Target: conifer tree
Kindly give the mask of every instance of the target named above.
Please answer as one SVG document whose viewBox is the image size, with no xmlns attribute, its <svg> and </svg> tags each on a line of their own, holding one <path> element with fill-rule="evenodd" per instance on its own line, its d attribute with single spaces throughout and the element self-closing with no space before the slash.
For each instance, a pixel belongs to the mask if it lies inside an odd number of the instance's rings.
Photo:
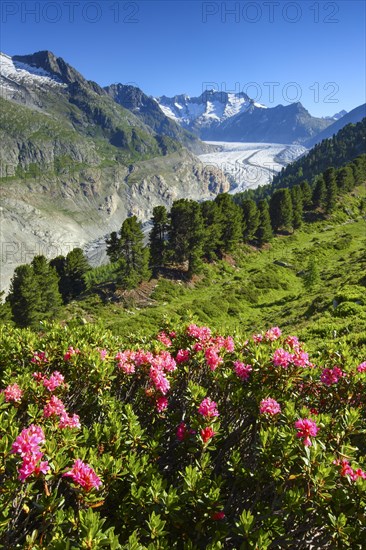
<svg viewBox="0 0 366 550">
<path fill-rule="evenodd" d="M 45 257 L 41 255 L 34 257 L 31 263 L 40 293 L 40 314 L 43 319 L 53 318 L 58 312 L 62 304 L 61 295 L 59 289 L 59 279 L 55 268 L 51 266 Z"/>
<path fill-rule="evenodd" d="M 253 239 L 257 230 L 259 222 L 259 214 L 257 206 L 254 200 L 249 199 L 242 201 L 241 206 L 243 213 L 243 235 L 245 242 L 249 241 Z"/>
<path fill-rule="evenodd" d="M 168 214 L 165 206 L 158 206 L 153 209 L 152 226 L 149 237 L 150 249 L 150 266 L 153 268 L 164 265 L 166 258 L 168 227 Z"/>
<path fill-rule="evenodd" d="M 325 171 L 324 176 L 324 180 L 326 189 L 325 206 L 326 212 L 329 213 L 333 211 L 335 207 L 336 203 L 337 195 L 337 186 L 335 169 L 332 167 Z"/>
<path fill-rule="evenodd" d="M 212 201 L 205 201 L 200 204 L 205 231 L 203 243 L 203 255 L 209 262 L 217 259 L 220 247 L 223 219 L 222 214 L 216 202 Z"/>
<path fill-rule="evenodd" d="M 22 327 L 35 326 L 37 322 L 41 320 L 41 295 L 37 280 L 34 274 L 34 271 L 31 265 L 21 265 L 16 268 L 11 282 L 10 291 L 6 299 L 10 304 L 13 319 L 18 326 Z"/>
<path fill-rule="evenodd" d="M 325 206 L 326 196 L 326 189 L 324 179 L 322 175 L 321 175 L 316 178 L 312 197 L 313 205 L 314 208 L 322 208 Z"/>
<path fill-rule="evenodd" d="M 303 197 L 300 185 L 296 185 L 291 188 L 291 196 L 293 212 L 293 226 L 295 230 L 301 227 L 303 219 Z"/>
<path fill-rule="evenodd" d="M 265 199 L 261 199 L 258 204 L 259 220 L 259 224 L 256 232 L 256 236 L 260 245 L 262 245 L 271 241 L 273 237 L 273 233 L 271 223 L 269 208 L 268 202 Z"/>
<path fill-rule="evenodd" d="M 184 199 L 180 199 L 173 203 L 170 214 L 169 249 L 172 261 L 179 263 L 188 262 L 188 272 L 190 275 L 199 272 L 202 263 L 203 247 L 205 235 L 205 231 L 201 209 L 198 203 L 192 200 Z"/>
<path fill-rule="evenodd" d="M 285 188 L 276 190 L 271 197 L 269 207 L 272 226 L 276 232 L 281 229 L 288 230 L 292 227 L 293 217 L 292 204 L 291 197 L 289 189 Z"/>
<path fill-rule="evenodd" d="M 310 186 L 307 180 L 303 180 L 300 185 L 302 193 L 303 203 L 303 207 L 306 211 L 312 207 L 312 191 Z"/>
<path fill-rule="evenodd" d="M 231 196 L 226 193 L 222 193 L 215 198 L 215 202 L 218 206 L 222 217 L 222 221 L 221 228 L 222 228 L 220 240 L 221 242 L 220 247 L 222 252 L 231 252 L 235 250 L 235 248 L 242 238 L 242 209 L 236 204 Z"/>
<path fill-rule="evenodd" d="M 336 175 L 337 185 L 338 190 L 342 193 L 348 192 L 352 190 L 355 184 L 353 171 L 349 165 L 338 170 Z"/>
<path fill-rule="evenodd" d="M 107 255 L 109 258 L 111 263 L 113 263 L 117 262 L 120 257 L 121 253 L 120 248 L 120 239 L 117 232 L 113 231 L 110 235 L 110 236 L 106 238 L 106 251 Z"/>
<path fill-rule="evenodd" d="M 65 264 L 65 272 L 67 299 L 70 300 L 78 296 L 86 290 L 86 284 L 84 279 L 84 275 L 90 268 L 87 258 L 81 248 L 76 248 L 67 253 Z"/>
<path fill-rule="evenodd" d="M 123 223 L 120 232 L 120 247 L 121 255 L 118 261 L 119 266 L 118 271 L 118 280 L 126 289 L 134 288 L 143 280 L 149 279 L 151 273 L 149 269 L 149 252 L 148 248 L 144 246 L 144 237 L 141 223 L 137 219 L 135 215 L 126 219 Z"/>
</svg>

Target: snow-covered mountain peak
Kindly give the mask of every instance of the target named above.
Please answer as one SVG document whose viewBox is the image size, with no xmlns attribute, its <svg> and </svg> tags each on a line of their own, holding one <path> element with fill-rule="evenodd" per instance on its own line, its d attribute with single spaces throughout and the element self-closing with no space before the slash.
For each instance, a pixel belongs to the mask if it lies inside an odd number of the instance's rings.
<svg viewBox="0 0 366 550">
<path fill-rule="evenodd" d="M 254 106 L 258 108 L 263 108 L 264 106 L 254 103 L 245 93 L 233 93 L 221 91 L 209 90 L 205 90 L 199 97 L 191 97 L 185 94 L 177 95 L 171 98 L 166 96 L 162 96 L 156 99 L 161 109 L 165 115 L 174 120 L 184 127 L 190 128 L 194 125 L 196 128 L 203 127 L 209 127 L 220 123 L 245 112 Z"/>
<path fill-rule="evenodd" d="M 65 85 L 61 80 L 54 75 L 39 67 L 32 66 L 28 64 L 15 60 L 11 57 L 3 53 L 0 53 L 0 84 L 3 89 L 12 90 L 16 90 L 20 85 L 24 85 L 40 87 L 64 87 Z"/>
</svg>

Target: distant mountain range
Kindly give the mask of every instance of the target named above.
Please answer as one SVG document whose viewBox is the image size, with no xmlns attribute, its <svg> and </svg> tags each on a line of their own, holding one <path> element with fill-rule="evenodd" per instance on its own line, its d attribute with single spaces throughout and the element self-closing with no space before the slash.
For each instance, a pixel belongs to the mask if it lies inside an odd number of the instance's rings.
<svg viewBox="0 0 366 550">
<path fill-rule="evenodd" d="M 186 95 L 178 95 L 171 98 L 163 96 L 156 99 L 162 111 L 173 120 L 202 139 L 212 141 L 257 142 L 280 143 L 304 143 L 332 124 L 334 119 L 312 117 L 308 111 L 299 102 L 285 106 L 281 105 L 271 108 L 267 108 L 251 99 L 244 93 L 237 94 L 213 91 L 206 91 L 198 97 L 190 97 Z"/>
</svg>

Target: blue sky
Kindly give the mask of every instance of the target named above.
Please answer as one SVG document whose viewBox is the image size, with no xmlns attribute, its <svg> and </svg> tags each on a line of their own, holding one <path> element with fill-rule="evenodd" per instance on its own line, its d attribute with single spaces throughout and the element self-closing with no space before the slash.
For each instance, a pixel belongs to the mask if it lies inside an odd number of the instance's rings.
<svg viewBox="0 0 366 550">
<path fill-rule="evenodd" d="M 349 0 L 336 2 L 305 0 L 290 2 L 278 0 L 258 1 L 134 1 L 105 0 L 101 1 L 68 0 L 50 1 L 11 1 L 3 0 L 1 4 L 1 50 L 11 55 L 31 53 L 47 49 L 62 57 L 81 72 L 85 77 L 104 85 L 115 82 L 132 83 L 142 88 L 144 92 L 154 96 L 186 93 L 192 96 L 199 95 L 206 87 L 229 91 L 243 91 L 268 107 L 300 100 L 314 116 L 327 116 L 344 109 L 348 111 L 365 102 L 365 2 Z"/>
</svg>

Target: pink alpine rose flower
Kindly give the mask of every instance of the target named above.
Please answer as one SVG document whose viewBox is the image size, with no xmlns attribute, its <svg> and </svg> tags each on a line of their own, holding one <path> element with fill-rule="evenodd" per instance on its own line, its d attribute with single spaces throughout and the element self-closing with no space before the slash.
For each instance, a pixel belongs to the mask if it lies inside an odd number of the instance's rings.
<svg viewBox="0 0 366 550">
<path fill-rule="evenodd" d="M 190 358 L 190 351 L 187 349 L 181 349 L 177 351 L 176 362 L 180 364 L 181 363 L 187 362 Z"/>
<path fill-rule="evenodd" d="M 60 372 L 56 371 L 51 374 L 51 375 L 49 379 L 48 380 L 45 376 L 43 379 L 43 384 L 48 390 L 52 392 L 53 391 L 59 386 L 63 384 L 64 384 L 64 377 Z"/>
<path fill-rule="evenodd" d="M 326 385 L 329 386 L 338 383 L 338 381 L 346 374 L 338 367 L 334 367 L 333 369 L 327 368 L 325 368 L 322 372 L 320 380 Z"/>
<path fill-rule="evenodd" d="M 64 361 L 68 361 L 70 360 L 72 356 L 80 354 L 80 350 L 78 349 L 79 348 L 75 349 L 71 346 L 70 345 L 67 351 L 64 355 Z"/>
<path fill-rule="evenodd" d="M 48 461 L 40 461 L 44 453 L 36 453 L 36 454 L 24 456 L 22 464 L 19 469 L 19 474 L 18 479 L 23 482 L 30 476 L 34 473 L 37 477 L 41 473 L 46 474 L 50 470 L 50 466 L 48 465 Z"/>
<path fill-rule="evenodd" d="M 46 405 L 44 408 L 43 414 L 45 418 L 47 418 L 53 415 L 60 416 L 61 416 L 67 413 L 66 412 L 64 404 L 61 399 L 60 399 L 55 396 L 53 394 L 50 400 Z"/>
<path fill-rule="evenodd" d="M 253 333 L 252 338 L 255 343 L 261 343 L 263 340 L 263 335 L 261 334 L 254 334 Z"/>
<path fill-rule="evenodd" d="M 281 408 L 279 403 L 275 400 L 271 398 L 266 398 L 261 401 L 260 406 L 260 413 L 263 414 L 268 414 L 272 416 L 273 416 L 280 413 L 281 412 Z"/>
<path fill-rule="evenodd" d="M 205 354 L 206 361 L 210 369 L 210 370 L 214 371 L 223 361 L 222 357 L 219 356 L 217 352 L 214 348 L 210 348 L 206 349 Z"/>
<path fill-rule="evenodd" d="M 5 397 L 5 401 L 8 402 L 15 402 L 20 403 L 23 395 L 23 391 L 16 382 L 15 384 L 9 385 L 3 390 L 3 392 Z"/>
<path fill-rule="evenodd" d="M 208 397 L 201 402 L 197 412 L 207 418 L 210 418 L 219 416 L 219 413 L 217 409 L 217 404 Z"/>
<path fill-rule="evenodd" d="M 22 457 L 34 455 L 38 456 L 40 444 L 41 445 L 45 443 L 45 436 L 43 431 L 41 427 L 32 424 L 27 428 L 23 429 L 19 436 L 18 435 L 12 446 L 12 452 L 18 454 Z"/>
<path fill-rule="evenodd" d="M 234 361 L 236 362 L 233 362 L 234 366 L 234 370 L 238 377 L 244 381 L 248 379 L 252 370 L 253 370 L 251 365 L 247 365 L 242 362 L 238 361 Z"/>
<path fill-rule="evenodd" d="M 292 359 L 292 355 L 288 352 L 282 348 L 278 348 L 273 354 L 272 361 L 274 365 L 274 366 L 278 367 L 287 368 Z"/>
<path fill-rule="evenodd" d="M 156 402 L 156 407 L 159 413 L 162 412 L 168 408 L 168 399 L 165 397 L 159 397 Z"/>
<path fill-rule="evenodd" d="M 295 426 L 298 431 L 297 434 L 297 438 L 303 438 L 303 442 L 305 446 L 311 446 L 312 444 L 310 437 L 314 437 L 318 434 L 319 429 L 314 421 L 306 418 L 307 419 L 300 419 L 295 422 Z"/>
<path fill-rule="evenodd" d="M 358 365 L 357 370 L 357 371 L 362 373 L 366 371 L 366 361 Z"/>
<path fill-rule="evenodd" d="M 63 478 L 64 477 L 70 476 L 74 482 L 84 488 L 87 493 L 94 488 L 98 489 L 102 484 L 101 479 L 97 476 L 95 472 L 91 466 L 83 462 L 79 459 L 76 459 L 71 470 L 63 474 Z"/>
<path fill-rule="evenodd" d="M 48 362 L 48 360 L 46 356 L 46 352 L 42 351 L 36 351 L 38 352 L 34 352 L 33 358 L 31 359 L 31 363 L 39 365 L 44 364 Z"/>
<path fill-rule="evenodd" d="M 172 342 L 168 335 L 163 331 L 157 335 L 157 340 L 167 347 L 171 347 L 172 346 Z"/>
<path fill-rule="evenodd" d="M 70 416 L 66 413 L 62 413 L 60 417 L 59 428 L 62 429 L 69 427 L 70 428 L 81 428 L 80 419 L 78 415 L 76 414 L 72 414 L 74 415 Z"/>
<path fill-rule="evenodd" d="M 268 341 L 274 341 L 278 339 L 281 336 L 282 332 L 279 327 L 272 327 L 272 328 L 268 330 L 265 334 L 265 339 Z"/>
</svg>

